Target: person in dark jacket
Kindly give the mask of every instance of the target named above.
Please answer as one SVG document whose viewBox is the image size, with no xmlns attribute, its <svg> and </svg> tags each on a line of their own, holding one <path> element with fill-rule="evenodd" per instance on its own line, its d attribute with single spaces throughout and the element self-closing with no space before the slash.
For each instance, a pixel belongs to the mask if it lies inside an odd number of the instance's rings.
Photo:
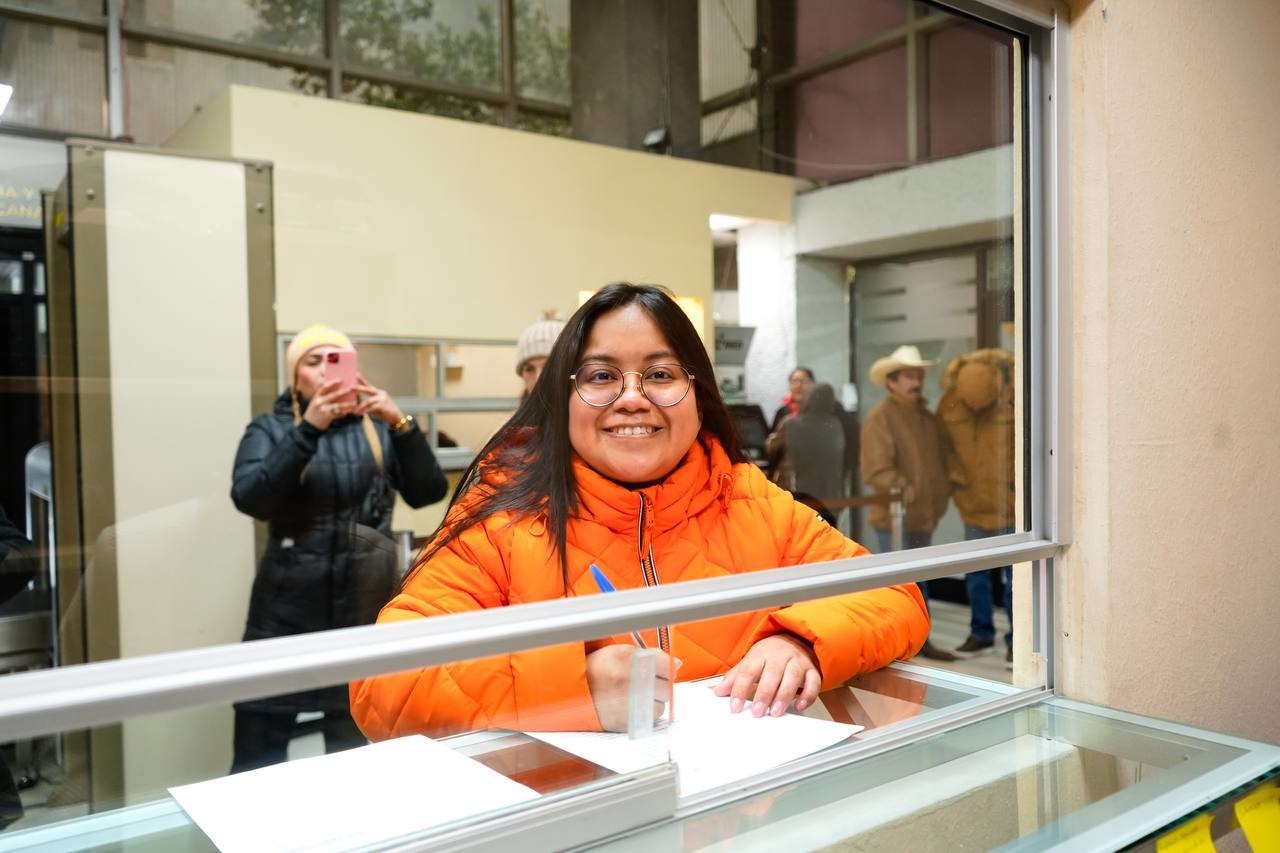
<svg viewBox="0 0 1280 853">
<path fill-rule="evenodd" d="M 806 367 L 800 366 L 793 369 L 789 376 L 789 393 L 783 397 L 782 404 L 776 411 L 770 426 L 770 432 L 766 442 L 766 458 L 765 473 L 770 480 L 789 490 L 793 488 L 794 473 L 791 466 L 791 460 L 787 457 L 785 442 L 782 435 L 783 427 L 787 421 L 799 415 L 803 403 L 815 380 L 813 371 Z"/>
<path fill-rule="evenodd" d="M 805 503 L 814 507 L 831 526 L 836 526 L 836 516 L 826 503 L 845 498 L 845 432 L 843 423 L 836 413 L 838 407 L 832 386 L 826 383 L 816 383 L 806 394 L 799 414 L 784 421 L 780 431 L 785 445 L 785 455 L 790 460 L 793 482 L 791 489 Z"/>
<path fill-rule="evenodd" d="M 394 555 L 389 534 L 396 491 L 415 509 L 443 499 L 448 484 L 420 428 L 387 394 L 359 377 L 355 395 L 335 379 L 325 380 L 326 355 L 333 350 L 353 348 L 345 334 L 327 327 L 314 325 L 297 334 L 285 352 L 290 387 L 277 399 L 273 412 L 253 418 L 236 452 L 231 495 L 237 509 L 268 524 L 268 540 L 254 580 L 244 636 L 245 641 L 372 623 L 382 605 L 395 593 Z M 284 761 L 299 712 L 323 712 L 322 728 L 328 753 L 366 743 L 351 718 L 344 685 L 238 703 L 235 708 L 233 773 Z"/>
<path fill-rule="evenodd" d="M 37 572 L 36 556 L 32 553 L 32 544 L 12 523 L 0 506 L 0 605 L 5 602 L 28 585 Z"/>
<path fill-rule="evenodd" d="M 36 573 L 36 561 L 31 550 L 31 542 L 13 525 L 0 506 L 0 605 L 27 586 Z M 24 813 L 17 782 L 2 753 L 0 753 L 0 831 L 22 817 Z"/>
</svg>

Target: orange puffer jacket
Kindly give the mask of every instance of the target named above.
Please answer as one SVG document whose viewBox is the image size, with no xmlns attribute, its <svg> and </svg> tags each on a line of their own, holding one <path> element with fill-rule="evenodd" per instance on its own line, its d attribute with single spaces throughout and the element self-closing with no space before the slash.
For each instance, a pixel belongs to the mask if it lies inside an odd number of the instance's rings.
<svg viewBox="0 0 1280 853">
<path fill-rule="evenodd" d="M 575 458 L 574 467 L 579 499 L 578 515 L 568 522 L 566 545 L 571 596 L 600 594 L 588 567 L 595 562 L 619 589 L 706 578 L 862 555 L 867 553 L 772 483 L 753 464 L 731 464 L 719 442 L 705 434 L 664 482 L 634 492 L 603 477 Z M 531 730 L 600 730 L 586 676 L 586 655 L 608 642 L 631 642 L 626 636 L 533 650 L 352 682 L 350 710 L 362 730 L 374 740 L 414 733 L 438 735 L 479 728 Z M 787 606 L 672 626 L 669 638 L 670 652 L 683 662 L 678 679 L 691 680 L 723 673 L 763 637 L 789 631 L 813 644 L 825 689 L 919 651 L 931 627 L 923 599 L 913 583 Z M 379 624 L 557 598 L 565 594 L 561 570 L 542 516 L 515 518 L 500 513 L 471 528 L 417 568 L 400 594 L 380 612 Z"/>
</svg>

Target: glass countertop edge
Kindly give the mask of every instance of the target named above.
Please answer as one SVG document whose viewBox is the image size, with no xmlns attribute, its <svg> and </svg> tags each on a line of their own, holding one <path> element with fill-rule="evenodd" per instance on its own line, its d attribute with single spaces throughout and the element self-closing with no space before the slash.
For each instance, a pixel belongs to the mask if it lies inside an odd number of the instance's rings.
<svg viewBox="0 0 1280 853">
<path fill-rule="evenodd" d="M 1055 696 L 1045 701 L 1048 706 L 1095 715 L 1153 729 L 1252 752 L 1270 753 L 1280 759 L 1280 745 L 1250 739 L 1213 730 L 1095 704 L 1060 696 Z"/>
<path fill-rule="evenodd" d="M 169 798 L 32 827 L 0 837 L 0 853 L 37 848 L 43 850 L 84 850 L 83 842 L 72 841 L 82 837 L 112 833 L 116 838 L 97 840 L 91 843 L 108 843 L 112 841 L 123 841 L 160 831 L 195 826 L 176 800 Z M 137 831 L 140 825 L 153 822 L 157 825 L 143 831 Z"/>
<path fill-rule="evenodd" d="M 135 841 L 157 832 L 174 829 L 188 829 L 205 837 L 203 830 L 186 812 L 172 796 L 168 795 L 165 799 L 106 811 L 21 830 L 13 835 L 0 836 L 0 853 L 38 849 L 45 851 L 78 851 L 98 847 L 105 844 Z M 526 810 L 532 805 L 555 807 L 584 795 L 592 795 L 602 790 L 634 784 L 639 776 L 666 765 L 656 764 L 651 767 L 617 774 L 539 796 L 536 800 L 520 802 L 449 821 L 404 835 L 389 837 L 373 844 L 369 849 L 392 844 L 427 842 L 434 836 L 483 825 L 486 821 L 502 819 Z M 503 730 L 494 730 L 500 738 L 514 733 Z M 157 825 L 143 829 L 143 825 L 153 822 Z"/>
<path fill-rule="evenodd" d="M 1247 753 L 1203 773 L 1197 773 L 1166 792 L 1098 822 L 1086 829 L 1054 843 L 1039 844 L 1052 838 L 1061 821 L 999 849 L 1003 853 L 1028 850 L 1049 850 L 1062 853 L 1121 849 L 1181 820 L 1222 796 L 1280 766 L 1280 761 L 1275 756 Z M 1090 819 L 1090 812 L 1102 806 L 1111 807 L 1106 798 L 1066 817 L 1077 821 Z M 1112 797 L 1141 796 L 1140 785 L 1118 793 Z M 1212 760 L 1207 754 L 1187 763 Z"/>
<path fill-rule="evenodd" d="M 1117 849 L 1136 842 L 1179 821 L 1239 787 L 1280 768 L 1280 746 L 1070 699 L 1056 697 L 1046 702 L 1049 706 L 1087 713 L 1217 744 L 1245 752 L 1206 772 L 1193 776 L 1172 789 L 1048 848 L 1059 853 L 1105 849 Z M 1012 851 L 1024 849 L 1019 842 L 1000 849 Z"/>
<path fill-rule="evenodd" d="M 1020 687 L 1007 683 L 947 670 L 899 661 L 895 661 L 885 668 L 909 674 L 936 680 L 970 693 L 977 691 L 1004 696 L 1042 689 L 1042 684 L 1029 687 Z"/>
</svg>

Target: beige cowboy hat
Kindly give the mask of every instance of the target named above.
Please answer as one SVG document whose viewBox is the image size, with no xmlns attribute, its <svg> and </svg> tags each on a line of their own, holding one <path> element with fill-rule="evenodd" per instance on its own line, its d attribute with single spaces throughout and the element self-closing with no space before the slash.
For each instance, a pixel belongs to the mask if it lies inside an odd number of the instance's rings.
<svg viewBox="0 0 1280 853">
<path fill-rule="evenodd" d="M 885 387 L 888 375 L 898 370 L 906 368 L 919 368 L 927 371 L 937 363 L 932 360 L 926 360 L 922 358 L 917 347 L 910 345 L 904 345 L 897 348 L 893 353 L 888 356 L 877 360 L 870 369 L 869 374 L 871 382 L 880 387 Z"/>
</svg>

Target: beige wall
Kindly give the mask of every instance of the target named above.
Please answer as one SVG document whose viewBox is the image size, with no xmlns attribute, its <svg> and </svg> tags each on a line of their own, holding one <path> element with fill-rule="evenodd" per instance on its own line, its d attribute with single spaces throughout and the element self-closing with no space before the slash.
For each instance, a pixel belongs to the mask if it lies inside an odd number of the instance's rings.
<svg viewBox="0 0 1280 853">
<path fill-rule="evenodd" d="M 513 338 L 546 308 L 558 308 L 565 317 L 577 307 L 577 293 L 620 278 L 656 282 L 712 303 L 712 248 L 707 219 L 711 212 L 782 221 L 791 220 L 792 182 L 786 178 L 464 122 L 304 96 L 234 86 L 171 140 L 174 145 L 193 150 L 274 161 L 278 324 L 288 331 L 322 319 L 354 334 Z M 230 122 L 230 152 L 218 148 L 226 142 L 224 123 Z"/>
<path fill-rule="evenodd" d="M 1280 660 L 1277 656 L 1279 591 L 1280 397 L 1273 371 L 1280 362 L 1280 308 L 1275 271 L 1280 268 L 1280 114 L 1276 99 L 1280 84 L 1280 5 L 1272 0 L 1234 0 L 1229 5 L 1190 0 L 1099 0 L 1075 3 L 1071 14 L 1074 316 L 1075 542 L 1061 563 L 1061 687 L 1070 696 L 1263 739 L 1280 742 Z"/>
</svg>

